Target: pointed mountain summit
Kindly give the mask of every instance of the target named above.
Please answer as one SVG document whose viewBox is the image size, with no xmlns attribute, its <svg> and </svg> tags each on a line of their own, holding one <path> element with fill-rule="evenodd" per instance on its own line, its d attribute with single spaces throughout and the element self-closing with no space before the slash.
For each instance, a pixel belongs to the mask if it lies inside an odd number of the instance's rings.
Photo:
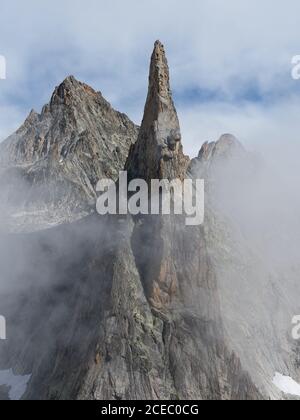
<svg viewBox="0 0 300 420">
<path fill-rule="evenodd" d="M 152 179 L 165 179 L 184 178 L 189 161 L 188 157 L 184 156 L 182 147 L 180 126 L 170 87 L 170 82 L 169 69 L 164 47 L 159 40 L 155 44 L 153 53 L 151 59 L 149 81 L 149 87 L 142 124 L 137 143 L 131 149 L 126 167 L 129 173 L 129 178 L 142 178 L 149 182 Z"/>
<path fill-rule="evenodd" d="M 32 110 L 25 122 L 17 131 L 0 145 L 0 163 L 7 166 L 12 163 L 20 165 L 37 163 L 41 158 L 51 160 L 53 165 L 72 157 L 81 149 L 84 154 L 81 158 L 88 155 L 103 161 L 117 161 L 119 156 L 114 153 L 119 149 L 122 155 L 121 163 L 116 169 L 121 170 L 127 157 L 130 144 L 136 140 L 138 129 L 129 119 L 126 115 L 116 111 L 104 98 L 101 93 L 96 91 L 86 84 L 76 80 L 74 76 L 69 76 L 54 90 L 50 102 L 43 107 L 41 115 Z M 117 176 L 118 172 L 114 170 L 110 173 L 104 170 L 109 175 Z"/>
<path fill-rule="evenodd" d="M 170 124 L 174 130 L 180 130 L 179 123 L 175 107 L 172 98 L 170 83 L 169 68 L 164 47 L 159 40 L 155 44 L 151 59 L 149 79 L 149 86 L 148 95 L 145 107 L 144 123 L 152 123 L 151 119 L 154 120 L 159 120 L 164 111 L 169 111 L 169 120 L 165 122 Z"/>
<path fill-rule="evenodd" d="M 275 330 L 264 327 L 274 322 L 274 305 L 278 306 L 278 298 L 261 307 L 266 323 L 251 325 L 260 295 L 283 289 L 272 282 L 261 294 L 261 278 L 250 274 L 248 246 L 241 259 L 241 246 L 223 225 L 212 208 L 207 207 L 205 226 L 187 227 L 181 215 L 129 217 L 122 221 L 113 217 L 87 217 L 79 222 L 31 235 L 6 235 L 0 250 L 1 284 L 10 285 L 0 296 L 0 307 L 8 322 L 9 338 L 0 348 L 0 369 L 30 378 L 23 400 L 225 400 L 262 399 L 260 388 L 268 398 L 273 395 L 264 391 L 264 382 L 256 380 L 260 371 L 265 382 L 280 366 L 292 367 L 291 361 L 280 358 L 277 350 L 273 364 L 265 346 L 256 346 L 258 337 L 265 337 L 274 353 L 274 336 L 280 350 Z M 66 219 L 89 196 L 94 194 L 94 182 L 104 175 L 113 177 L 117 169 L 124 167 L 125 154 L 139 129 L 124 116 L 114 111 L 102 96 L 69 76 L 55 91 L 50 102 L 40 115 L 33 112 L 24 125 L 3 147 L 10 149 L 11 162 L 5 179 L 10 182 L 12 169 L 19 172 L 19 189 L 32 204 L 35 226 L 40 218 L 53 206 L 56 223 L 59 213 Z M 157 42 L 152 54 L 148 95 L 142 127 L 136 146 L 131 146 L 127 166 L 131 177 L 141 177 L 145 179 L 184 177 L 189 159 L 183 155 L 179 122 L 170 89 L 168 64 L 162 44 Z M 230 136 L 223 136 L 219 142 L 204 146 L 199 156 L 200 165 L 230 149 L 236 141 Z M 251 290 L 255 290 L 253 302 L 244 305 Z M 256 370 L 253 355 L 261 360 Z M 5 180 L 0 171 L 0 182 L 6 186 Z M 287 343 L 283 342 L 282 348 L 286 354 Z M 240 340 L 246 334 L 252 340 Z M 298 378 L 296 368 L 291 376 Z M 38 212 L 37 197 L 42 211 Z M 15 193 L 15 185 L 10 194 Z"/>
<path fill-rule="evenodd" d="M 13 207 L 8 214 L 22 214 L 22 219 L 13 217 L 12 224 L 25 226 L 30 230 L 31 222 L 42 227 L 76 219 L 95 207 L 96 197 L 95 187 L 98 181 L 103 178 L 118 179 L 119 170 L 123 170 L 131 145 L 137 140 L 138 128 L 126 115 L 114 110 L 101 94 L 70 75 L 54 90 L 50 102 L 44 106 L 40 115 L 33 110 L 20 128 L 0 145 L 0 170 L 1 202 L 6 204 L 5 209 L 13 203 Z M 37 221 L 40 214 L 44 214 L 40 225 Z M 21 194 L 16 186 L 20 184 L 20 179 L 22 183 Z M 0 221 L 2 219 L 0 207 Z"/>
<path fill-rule="evenodd" d="M 225 165 L 231 165 L 235 161 L 245 162 L 242 166 L 245 165 L 249 158 L 248 154 L 237 138 L 231 134 L 223 134 L 218 141 L 209 142 L 205 142 L 202 146 L 197 157 L 192 160 L 188 171 L 193 178 L 202 178 L 206 179 L 217 173 L 217 167 L 220 166 L 223 174 Z"/>
</svg>

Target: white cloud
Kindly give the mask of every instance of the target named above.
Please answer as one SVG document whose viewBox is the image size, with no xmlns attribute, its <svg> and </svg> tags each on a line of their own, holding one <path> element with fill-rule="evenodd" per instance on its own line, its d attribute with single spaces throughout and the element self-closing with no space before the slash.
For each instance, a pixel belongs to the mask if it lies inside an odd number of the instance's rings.
<svg viewBox="0 0 300 420">
<path fill-rule="evenodd" d="M 234 135 L 245 145 L 247 149 L 270 155 L 271 149 L 278 156 L 286 153 L 287 148 L 292 149 L 294 146 L 299 151 L 300 137 L 300 122 L 299 118 L 300 102 L 300 98 L 296 97 L 290 97 L 286 99 L 272 104 L 246 103 L 234 104 L 215 102 L 179 108 L 179 113 L 183 131 L 186 150 L 193 156 L 197 155 L 202 144 L 206 141 L 215 141 L 224 133 L 230 133 Z M 281 149 L 281 153 L 277 153 Z"/>
<path fill-rule="evenodd" d="M 20 125 L 20 124 L 26 117 L 26 112 L 22 112 L 18 107 L 12 105 L 10 106 L 1 105 L 1 102 L 0 104 L 0 139 L 4 139 L 5 138 L 16 130 L 17 130 Z"/>
</svg>

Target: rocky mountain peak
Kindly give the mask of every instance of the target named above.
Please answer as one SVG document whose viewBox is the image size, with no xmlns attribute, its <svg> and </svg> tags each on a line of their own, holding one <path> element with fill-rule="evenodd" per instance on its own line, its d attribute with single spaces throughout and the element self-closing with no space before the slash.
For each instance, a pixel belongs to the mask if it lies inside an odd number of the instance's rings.
<svg viewBox="0 0 300 420">
<path fill-rule="evenodd" d="M 41 227 L 48 226 L 50 218 L 56 223 L 73 220 L 89 211 L 90 206 L 94 206 L 96 198 L 95 188 L 98 181 L 103 178 L 117 179 L 119 173 L 124 167 L 131 144 L 137 140 L 138 128 L 126 115 L 114 110 L 101 94 L 89 86 L 69 76 L 54 90 L 50 102 L 43 107 L 41 114 L 32 111 L 19 129 L 0 145 L 0 184 L 6 186 L 0 190 L 6 194 L 1 198 L 4 203 L 7 198 L 11 201 L 12 192 L 16 191 L 15 184 L 19 184 L 11 174 L 24 181 L 23 194 L 16 196 L 18 213 L 27 216 L 13 225 L 25 225 L 27 229 L 31 229 L 31 218 L 37 227 L 36 214 L 43 212 L 46 216 L 41 218 Z M 16 209 L 12 208 L 9 213 L 14 214 Z M 28 219 L 27 214 L 33 215 Z"/>
<path fill-rule="evenodd" d="M 152 179 L 165 179 L 184 178 L 189 159 L 184 155 L 181 140 L 181 133 L 180 126 L 170 87 L 170 82 L 169 69 L 164 47 L 160 41 L 156 41 L 151 59 L 149 79 L 149 86 L 143 120 L 138 140 L 135 146 L 132 148 L 126 165 L 131 178 L 145 178 L 148 182 Z"/>
<path fill-rule="evenodd" d="M 29 127 L 33 124 L 37 123 L 39 119 L 39 114 L 33 109 L 32 109 L 26 119 L 23 125 L 23 126 L 28 128 Z"/>
<path fill-rule="evenodd" d="M 197 159 L 202 159 L 207 160 L 216 155 L 220 156 L 225 154 L 232 153 L 236 150 L 242 150 L 243 148 L 240 142 L 236 138 L 236 137 L 231 134 L 223 134 L 218 141 L 209 143 L 210 142 L 205 142 L 201 148 Z"/>
<path fill-rule="evenodd" d="M 222 162 L 230 164 L 233 159 L 237 159 L 241 160 L 246 158 L 247 154 L 243 146 L 235 136 L 231 134 L 223 134 L 218 141 L 209 142 L 205 142 L 202 146 L 199 152 L 198 157 L 192 160 L 189 168 L 189 172 L 194 176 L 196 175 L 205 178 L 209 177 L 210 173 L 215 171 L 215 166 Z"/>
<path fill-rule="evenodd" d="M 269 273 L 251 268 L 261 264 L 252 251 L 219 216 L 211 197 L 211 189 L 208 182 L 205 226 L 185 227 L 184 219 L 177 215 L 163 217 L 145 216 L 125 219 L 89 215 L 95 208 L 95 182 L 104 177 L 117 178 L 125 163 L 130 176 L 144 179 L 185 177 L 189 159 L 183 155 L 180 127 L 170 88 L 169 70 L 163 45 L 157 40 L 151 59 L 148 94 L 141 131 L 124 115 L 115 111 L 101 95 L 71 76 L 56 88 L 49 104 L 45 105 L 41 114 L 32 112 L 21 128 L 0 146 L 0 156 L 6 164 L 0 170 L 0 222 L 2 203 L 4 207 L 3 226 L 11 225 L 14 231 L 49 229 L 29 235 L 3 235 L 0 244 L 1 283 L 9 285 L 0 296 L 0 306 L 8 321 L 8 341 L 0 344 L 0 372 L 9 371 L 30 378 L 23 399 L 34 400 L 204 400 L 227 399 L 238 400 L 277 396 L 268 383 L 278 366 L 290 367 L 296 379 L 299 370 L 290 365 L 295 362 L 287 356 L 287 341 L 279 341 L 273 313 L 291 298 L 282 294 L 282 276 L 270 279 Z M 191 163 L 198 165 L 197 178 L 215 174 L 217 160 L 243 149 L 233 136 L 225 134 L 216 142 L 203 144 L 198 158 Z M 253 313 L 263 312 L 263 323 L 257 323 Z M 0 383 L 0 399 L 10 391 Z M 269 294 L 272 299 L 259 298 Z M 287 333 L 282 323 L 282 335 Z"/>
<path fill-rule="evenodd" d="M 86 84 L 79 81 L 73 76 L 68 76 L 60 85 L 56 87 L 51 98 L 50 104 L 50 109 L 52 112 L 56 105 L 64 105 L 69 106 L 73 104 L 76 108 L 78 105 L 79 100 L 90 100 L 103 99 L 102 95 Z"/>
<path fill-rule="evenodd" d="M 153 111 L 152 104 L 158 105 L 159 101 L 165 100 L 172 103 L 172 96 L 170 86 L 170 82 L 169 69 L 165 51 L 164 47 L 160 41 L 156 41 L 151 59 L 149 79 L 149 91 L 147 103 L 148 107 Z M 156 108 L 154 111 L 159 112 Z"/>
</svg>

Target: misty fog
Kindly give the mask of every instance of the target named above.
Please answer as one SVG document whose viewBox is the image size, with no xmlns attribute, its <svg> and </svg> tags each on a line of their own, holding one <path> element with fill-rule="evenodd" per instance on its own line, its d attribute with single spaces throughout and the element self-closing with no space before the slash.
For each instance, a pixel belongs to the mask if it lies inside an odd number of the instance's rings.
<svg viewBox="0 0 300 420">
<path fill-rule="evenodd" d="M 239 146 L 232 150 L 226 158 L 216 157 L 209 169 L 207 193 L 208 202 L 207 209 L 212 209 L 216 213 L 219 225 L 210 224 L 220 242 L 211 243 L 210 254 L 219 268 L 218 275 L 222 313 L 229 339 L 245 364 L 254 377 L 259 377 L 271 391 L 270 383 L 277 371 L 284 375 L 295 376 L 297 342 L 292 337 L 293 317 L 300 313 L 300 283 L 299 279 L 300 271 L 300 197 L 298 191 L 298 181 L 300 177 L 300 169 L 298 161 L 300 144 L 291 144 L 287 138 L 272 148 L 271 143 L 266 144 L 262 138 L 261 148 L 255 151 L 249 152 Z M 275 365 L 277 370 L 273 371 Z"/>
</svg>

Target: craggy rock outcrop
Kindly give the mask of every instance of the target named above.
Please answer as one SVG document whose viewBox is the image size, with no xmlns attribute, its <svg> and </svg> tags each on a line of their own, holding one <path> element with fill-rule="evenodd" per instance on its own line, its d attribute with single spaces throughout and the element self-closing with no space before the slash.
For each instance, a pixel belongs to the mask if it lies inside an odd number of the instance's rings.
<svg viewBox="0 0 300 420">
<path fill-rule="evenodd" d="M 172 99 L 169 76 L 169 69 L 163 45 L 157 41 L 151 58 L 148 95 L 145 107 L 144 116 L 137 143 L 132 146 L 126 166 L 130 178 L 141 178 L 149 182 L 153 179 L 167 179 L 184 178 L 189 161 L 188 157 L 184 156 L 181 139 L 181 133 L 177 113 Z"/>
<path fill-rule="evenodd" d="M 46 246 L 45 252 L 59 271 L 54 281 L 42 287 L 31 286 L 30 301 L 25 299 L 21 310 L 17 316 L 16 329 L 2 357 L 4 368 L 12 366 L 21 374 L 33 374 L 24 398 L 70 399 L 260 399 L 261 395 L 241 365 L 239 359 L 226 344 L 221 318 L 216 275 L 207 250 L 207 241 L 203 227 L 186 228 L 184 216 L 149 216 L 125 219 L 111 218 L 103 220 L 99 217 L 90 218 L 73 227 L 65 227 L 63 235 L 59 229 L 51 235 L 58 235 L 56 240 L 45 239 L 51 233 L 32 237 L 33 242 Z M 142 178 L 149 182 L 153 178 L 184 179 L 189 162 L 183 153 L 178 119 L 170 92 L 168 68 L 163 46 L 157 41 L 151 61 L 149 92 L 142 125 L 137 143 L 131 149 L 126 166 L 130 177 Z M 53 251 L 53 244 L 62 236 L 61 249 Z M 13 326 L 16 315 L 10 314 L 7 305 L 8 317 Z M 79 251 L 85 242 L 83 256 Z M 16 333 L 21 327 L 21 337 Z M 60 258 L 67 251 L 67 258 Z M 72 245 L 71 258 L 69 240 Z"/>
<path fill-rule="evenodd" d="M 257 399 L 275 397 L 249 365 L 251 359 L 243 355 L 243 346 L 236 335 L 237 322 L 231 329 L 223 309 L 231 304 L 235 311 L 225 312 L 241 321 L 242 329 L 246 329 L 247 307 L 240 317 L 236 294 L 246 283 L 238 285 L 238 256 L 239 244 L 235 244 L 212 208 L 214 203 L 208 202 L 204 226 L 186 227 L 184 216 L 143 216 L 126 218 L 90 216 L 78 222 L 41 232 L 21 235 L 6 235 L 0 243 L 4 243 L 0 258 L 3 279 L 12 280 L 3 282 L 0 297 L 1 312 L 7 317 L 9 336 L 7 342 L 0 342 L 0 369 L 12 369 L 16 375 L 32 375 L 23 399 L 108 399 L 112 400 L 135 399 Z M 151 61 L 148 96 L 143 121 L 136 144 L 131 146 L 125 167 L 129 173 L 129 179 L 141 178 L 150 183 L 152 178 L 182 179 L 199 173 L 211 182 L 219 156 L 244 153 L 235 139 L 226 134 L 219 142 L 203 146 L 198 159 L 191 162 L 183 153 L 179 123 L 170 89 L 168 66 L 163 45 L 157 41 Z M 233 275 L 234 287 L 230 286 L 230 272 L 225 264 L 230 264 L 231 245 L 235 268 Z M 69 98 L 58 89 L 55 95 L 55 107 Z M 222 267 L 226 267 L 226 277 L 222 278 Z M 54 148 L 54 155 L 65 156 Z M 19 262 L 15 267 L 12 262 L 18 258 Z"/>
<path fill-rule="evenodd" d="M 194 256 L 187 251 L 185 262 L 196 259 L 190 268 L 196 269 L 203 257 L 201 272 L 190 275 L 189 270 L 181 268 L 180 280 L 186 275 L 190 289 L 179 291 L 169 304 L 159 307 L 148 297 L 131 244 L 134 225 L 131 221 L 118 227 L 115 220 L 102 221 L 95 217 L 91 217 L 73 225 L 64 226 L 40 233 L 8 236 L 1 251 L 1 265 L 11 267 L 2 275 L 15 280 L 5 290 L 1 290 L 0 308 L 7 319 L 8 340 L 0 343 L 0 370 L 12 369 L 16 376 L 32 375 L 23 399 L 179 399 L 183 398 L 216 399 L 257 399 L 260 395 L 248 376 L 243 371 L 237 357 L 227 349 L 222 334 L 222 323 L 218 316 L 218 305 L 216 285 L 205 261 L 206 254 Z M 173 253 L 184 252 L 184 242 Z M 195 245 L 200 238 L 198 232 L 191 245 Z M 18 256 L 18 265 L 12 265 Z M 188 286 L 182 281 L 182 290 Z M 41 277 L 41 264 L 45 269 Z M 27 265 L 29 257 L 33 265 Z"/>
<path fill-rule="evenodd" d="M 124 168 L 130 146 L 137 140 L 138 127 L 133 124 L 127 116 L 114 110 L 101 94 L 70 76 L 54 91 L 50 103 L 44 106 L 40 115 L 32 111 L 20 129 L 0 145 L 0 158 L 1 218 L 4 224 L 10 223 L 14 230 L 30 230 L 48 227 L 83 217 L 95 208 L 96 193 L 95 188 L 98 181 L 103 178 L 117 179 L 119 171 Z"/>
<path fill-rule="evenodd" d="M 203 144 L 197 158 L 194 158 L 191 162 L 188 171 L 198 177 L 207 179 L 215 176 L 216 166 L 219 164 L 223 165 L 223 161 L 231 161 L 235 159 L 242 160 L 248 160 L 248 154 L 238 140 L 232 134 L 223 134 L 217 142 L 207 142 Z"/>
</svg>

